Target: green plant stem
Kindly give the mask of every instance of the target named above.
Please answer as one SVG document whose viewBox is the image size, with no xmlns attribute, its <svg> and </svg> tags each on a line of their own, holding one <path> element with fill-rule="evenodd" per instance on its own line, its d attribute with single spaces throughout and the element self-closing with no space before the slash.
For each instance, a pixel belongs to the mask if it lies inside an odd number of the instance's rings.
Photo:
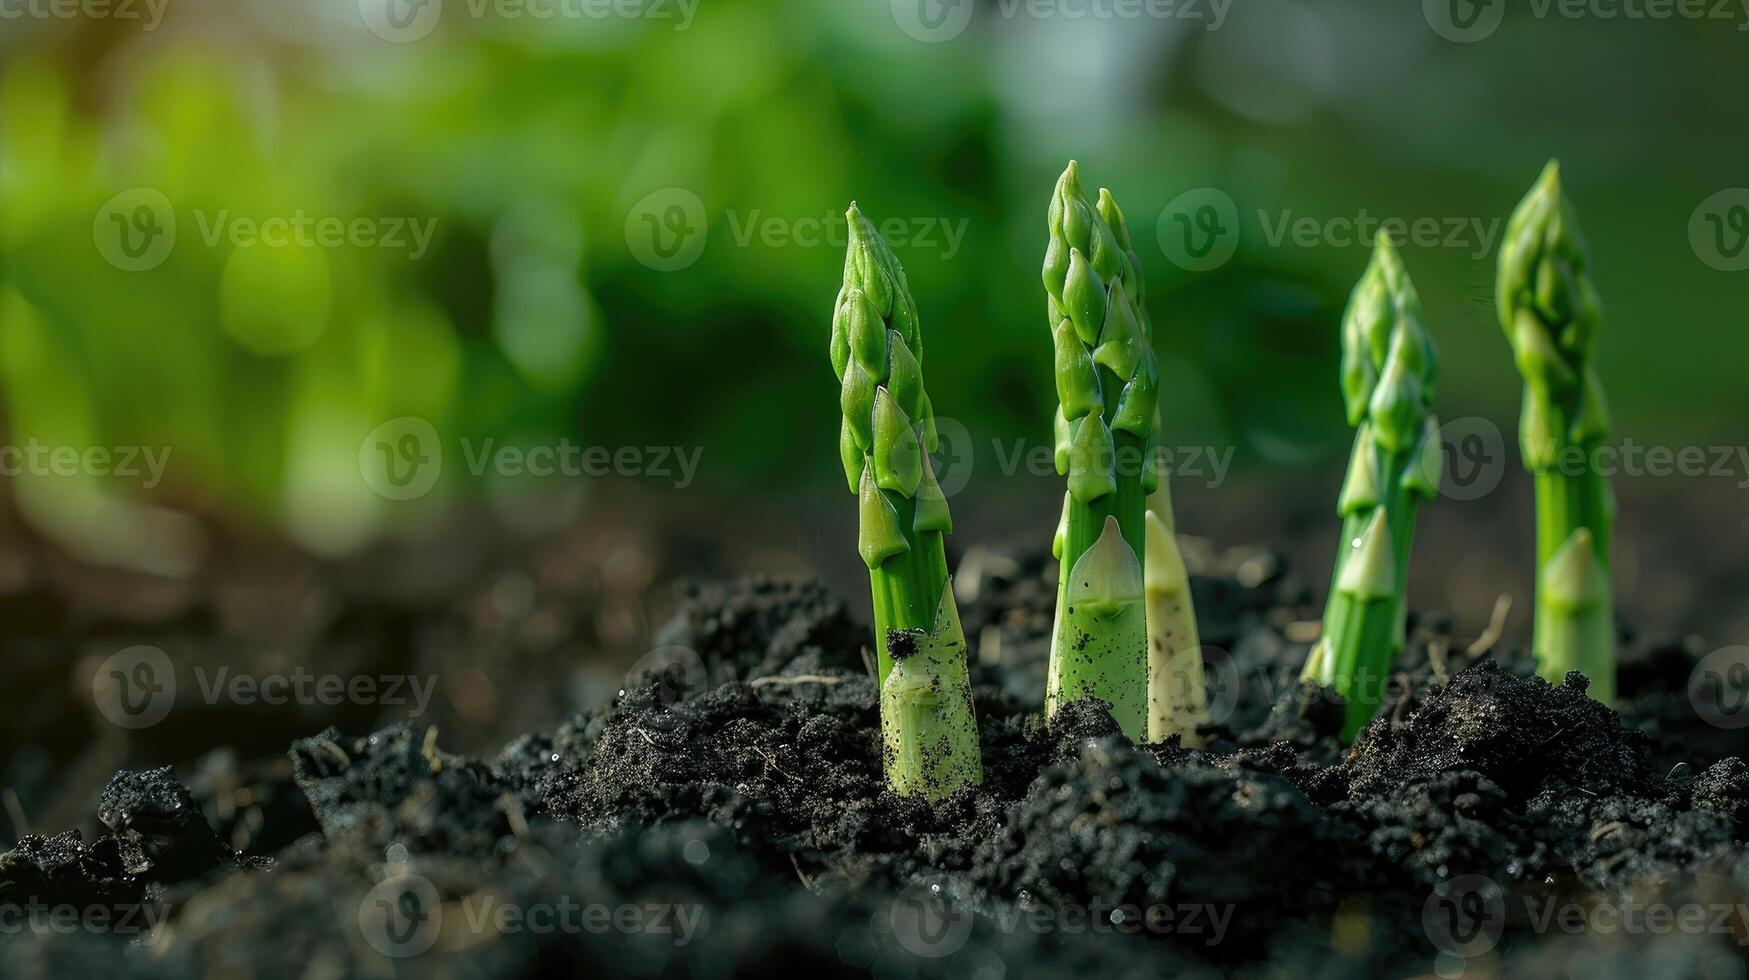
<svg viewBox="0 0 1749 980">
<path fill-rule="evenodd" d="M 1556 684 L 1573 669 L 1588 677 L 1591 696 L 1612 704 L 1615 688 L 1612 564 L 1614 504 L 1609 484 L 1596 465 L 1596 451 L 1608 441 L 1610 423 L 1600 381 L 1591 365 L 1602 309 L 1588 272 L 1589 258 L 1575 217 L 1562 192 L 1558 165 L 1551 162 L 1512 214 L 1500 254 L 1496 295 L 1497 312 L 1525 384 L 1519 439 L 1522 459 L 1534 476 L 1537 519 L 1537 596 L 1533 643 L 1539 675 Z"/>
<path fill-rule="evenodd" d="M 1590 680 L 1589 694 L 1605 704 L 1614 704 L 1615 684 L 1612 586 L 1607 535 L 1612 507 L 1607 483 L 1589 466 L 1580 477 L 1544 471 L 1534 476 L 1538 531 L 1537 611 L 1532 642 L 1540 676 L 1557 685 L 1569 670 L 1578 670 Z"/>
<path fill-rule="evenodd" d="M 1407 581 L 1419 501 L 1437 495 L 1443 451 L 1431 400 L 1437 372 L 1433 347 L 1421 324 L 1418 296 L 1388 238 L 1380 235 L 1367 270 L 1354 291 L 1344 317 L 1342 386 L 1349 422 L 1357 427 L 1349 468 L 1336 509 L 1343 522 L 1320 638 L 1301 672 L 1304 681 L 1335 690 L 1346 702 L 1342 738 L 1351 741 L 1372 718 L 1383 700 L 1395 659 L 1406 643 Z"/>
<path fill-rule="evenodd" d="M 1073 161 L 1056 183 L 1048 215 L 1049 240 L 1043 271 L 1054 354 L 1057 395 L 1058 471 L 1068 477 L 1068 490 L 1053 549 L 1059 561 L 1059 591 L 1045 701 L 1047 717 L 1069 701 L 1090 697 L 1104 700 L 1126 735 L 1137 742 L 1147 738 L 1148 636 L 1140 557 L 1145 549 L 1144 501 L 1157 476 L 1150 453 L 1156 423 L 1158 374 L 1145 318 L 1137 312 L 1142 293 L 1139 268 L 1119 209 L 1105 190 L 1097 207 L 1087 198 Z"/>
<path fill-rule="evenodd" d="M 1417 507 L 1414 493 L 1399 487 L 1387 493 L 1377 510 L 1346 517 L 1331 592 L 1325 613 L 1320 655 L 1309 660 L 1306 679 L 1337 691 L 1346 700 L 1343 740 L 1352 740 L 1373 716 L 1381 705 L 1393 663 L 1405 644 L 1406 584 Z M 1350 562 L 1366 560 L 1362 552 L 1373 515 L 1378 514 L 1390 536 L 1391 565 L 1387 590 L 1359 575 L 1344 575 Z M 1381 453 L 1380 466 L 1385 473 L 1401 473 L 1409 462 L 1402 453 Z"/>
<path fill-rule="evenodd" d="M 941 589 L 948 580 L 943 534 L 934 531 L 916 532 L 911 530 L 915 506 L 912 501 L 881 490 L 893 499 L 910 546 L 904 552 L 886 559 L 870 571 L 878 665 L 879 683 L 884 685 L 892 672 L 893 660 L 888 639 L 891 630 L 927 630 L 933 627 Z"/>
<path fill-rule="evenodd" d="M 840 384 L 841 422 L 838 451 L 850 491 L 858 496 L 858 550 L 869 570 L 881 707 L 883 762 L 889 786 L 899 795 L 938 799 L 982 779 L 979 743 L 966 660 L 966 648 L 945 560 L 944 535 L 952 528 L 951 514 L 927 453 L 937 442 L 933 409 L 923 385 L 919 320 L 901 266 L 871 223 L 852 205 L 848 211 L 849 237 L 842 287 L 834 307 L 829 353 Z"/>
</svg>

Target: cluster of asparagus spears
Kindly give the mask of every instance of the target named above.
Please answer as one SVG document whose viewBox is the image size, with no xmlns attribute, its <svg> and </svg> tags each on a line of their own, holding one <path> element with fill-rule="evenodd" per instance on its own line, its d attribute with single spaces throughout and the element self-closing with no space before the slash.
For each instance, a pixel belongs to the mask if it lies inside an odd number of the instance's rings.
<svg viewBox="0 0 1749 980">
<path fill-rule="evenodd" d="M 1067 486 L 1052 549 L 1060 570 L 1044 710 L 1048 716 L 1077 699 L 1098 698 L 1131 740 L 1195 745 L 1209 720 L 1204 666 L 1185 564 L 1176 544 L 1168 477 L 1157 461 L 1158 371 L 1139 260 L 1124 215 L 1107 189 L 1090 199 L 1072 161 L 1056 183 L 1049 206 L 1043 275 L 1056 385 L 1055 460 Z M 894 792 L 937 800 L 983 778 L 965 642 L 944 553 L 952 518 L 929 459 L 937 444 L 933 407 L 923 382 L 920 319 L 901 266 L 873 226 L 852 203 L 843 284 L 833 310 L 830 355 L 841 386 L 840 453 L 849 489 L 859 497 L 860 552 L 870 572 L 885 772 Z M 1541 674 L 1554 681 L 1575 668 L 1587 674 L 1600 701 L 1614 698 L 1609 555 L 1612 507 L 1608 486 L 1595 468 L 1562 464 L 1601 445 L 1609 429 L 1600 384 L 1590 362 L 1599 311 L 1582 241 L 1552 163 L 1512 216 L 1499 264 L 1498 312 L 1526 385 L 1520 450 L 1536 481 L 1539 572 L 1534 646 Z M 1344 738 L 1352 738 L 1373 718 L 1406 635 L 1406 588 L 1416 509 L 1439 492 L 1444 450 L 1433 406 L 1438 364 L 1414 285 L 1390 240 L 1381 235 L 1343 318 L 1341 388 L 1355 442 L 1336 510 L 1344 525 L 1320 638 L 1309 654 L 1302 677 L 1345 701 Z"/>
</svg>

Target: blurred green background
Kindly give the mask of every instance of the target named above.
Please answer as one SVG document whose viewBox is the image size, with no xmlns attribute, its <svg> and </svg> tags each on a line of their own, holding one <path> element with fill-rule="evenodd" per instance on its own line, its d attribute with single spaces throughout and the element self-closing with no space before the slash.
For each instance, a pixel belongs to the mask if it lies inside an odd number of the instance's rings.
<svg viewBox="0 0 1749 980">
<path fill-rule="evenodd" d="M 1441 416 L 1489 416 L 1511 436 L 1519 385 L 1492 313 L 1493 249 L 1506 215 L 1549 157 L 1557 157 L 1593 248 L 1606 314 L 1600 359 L 1620 434 L 1672 446 L 1741 433 L 1744 275 L 1724 271 L 1689 240 L 1698 205 L 1748 180 L 1749 131 L 1720 112 L 1745 91 L 1749 20 L 1538 15 L 1515 5 L 1485 38 L 1453 41 L 1434 4 L 1265 0 L 1180 3 L 1171 17 L 1097 15 L 1124 7 L 997 0 L 651 0 L 626 6 L 473 0 L 164 0 L 132 11 L 0 19 L 0 381 L 10 444 L 170 447 L 162 482 L 28 473 L 6 483 L 29 522 L 84 557 L 170 572 L 182 567 L 183 515 L 278 529 L 317 553 L 342 554 L 478 498 L 513 511 L 544 482 L 472 477 L 453 455 L 431 494 L 393 501 L 361 479 L 361 443 L 388 419 L 427 419 L 453 454 L 458 441 L 702 448 L 692 505 L 837 482 L 835 385 L 824 353 L 848 201 L 909 231 L 896 245 L 921 309 L 935 407 L 981 438 L 1047 440 L 1052 392 L 1039 272 L 1047 196 L 1066 159 L 1117 194 L 1138 233 L 1164 375 L 1165 442 L 1233 448 L 1245 472 L 1291 472 L 1340 462 L 1348 441 L 1336 390 L 1337 316 L 1368 251 L 1343 218 L 1433 219 L 1441 241 L 1404 247 L 1443 357 Z M 1233 203 L 1233 256 L 1213 270 L 1181 268 L 1155 234 L 1173 200 L 1206 187 Z M 335 242 L 239 243 L 236 228 L 302 217 L 364 223 L 369 234 Z M 165 255 L 116 256 L 117 234 L 144 234 L 165 217 L 172 211 L 177 237 Z M 1303 240 L 1273 230 L 1304 217 L 1320 229 Z M 999 496 L 1004 482 L 980 468 L 975 492 Z M 1329 495 L 1284 481 L 1283 494 Z"/>
</svg>

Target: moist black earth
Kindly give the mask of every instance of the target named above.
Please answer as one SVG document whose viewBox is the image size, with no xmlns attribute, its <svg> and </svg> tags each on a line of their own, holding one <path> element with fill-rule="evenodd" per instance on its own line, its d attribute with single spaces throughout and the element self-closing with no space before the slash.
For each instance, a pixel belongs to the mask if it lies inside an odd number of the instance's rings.
<svg viewBox="0 0 1749 980">
<path fill-rule="evenodd" d="M 1099 702 L 1069 704 L 1049 724 L 1037 713 L 1053 593 L 1041 555 L 961 596 L 984 750 L 984 782 L 933 805 L 884 791 L 867 630 L 821 585 L 757 579 L 695 586 L 612 703 L 479 757 L 449 752 L 437 727 L 313 733 L 278 758 L 244 758 L 214 729 L 211 751 L 187 767 L 117 772 L 93 808 L 104 833 L 24 836 L 0 861 L 0 976 L 252 977 L 613 975 L 723 977 L 794 969 L 887 977 L 1222 973 L 1253 976 L 1530 975 L 1741 977 L 1749 927 L 1749 772 L 1734 739 L 1683 709 L 1695 648 L 1626 643 L 1621 714 L 1590 699 L 1578 674 L 1554 686 L 1532 676 L 1524 652 L 1453 635 L 1444 617 L 1415 616 L 1391 701 L 1351 747 L 1338 743 L 1330 698 L 1296 684 L 1312 612 L 1272 574 L 1198 576 L 1192 581 L 1208 652 L 1215 720 L 1201 746 L 1129 744 Z"/>
</svg>

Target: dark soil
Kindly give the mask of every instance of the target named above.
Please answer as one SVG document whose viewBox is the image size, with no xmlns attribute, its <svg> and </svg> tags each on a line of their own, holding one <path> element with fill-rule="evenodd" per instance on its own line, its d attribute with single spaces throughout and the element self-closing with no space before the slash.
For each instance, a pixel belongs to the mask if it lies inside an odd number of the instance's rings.
<svg viewBox="0 0 1749 980">
<path fill-rule="evenodd" d="M 292 743 L 284 758 L 238 751 L 243 734 L 210 725 L 207 754 L 188 767 L 116 772 L 96 804 L 97 832 L 23 836 L 0 860 L 0 977 L 197 977 L 778 976 L 783 971 L 998 978 L 1037 975 L 1524 975 L 1741 977 L 1749 927 L 1749 775 L 1737 733 L 1704 724 L 1684 694 L 1698 649 L 1628 644 L 1621 716 L 1589 699 L 1577 674 L 1556 688 L 1530 676 L 1523 653 L 1452 634 L 1442 618 L 1416 620 L 1395 697 L 1352 748 L 1333 740 L 1341 712 L 1294 683 L 1316 610 L 1281 590 L 1278 558 L 1259 552 L 1194 584 L 1219 720 L 1203 748 L 1130 745 L 1098 703 L 1071 704 L 1048 726 L 1038 715 L 1053 590 L 1042 558 L 976 577 L 962 602 L 985 754 L 985 784 L 931 805 L 884 792 L 866 630 L 822 587 L 760 580 L 694 587 L 658 637 L 656 655 L 610 703 L 483 757 L 450 753 L 437 726 L 323 732 Z M 395 612 L 354 610 L 366 640 Z"/>
</svg>

